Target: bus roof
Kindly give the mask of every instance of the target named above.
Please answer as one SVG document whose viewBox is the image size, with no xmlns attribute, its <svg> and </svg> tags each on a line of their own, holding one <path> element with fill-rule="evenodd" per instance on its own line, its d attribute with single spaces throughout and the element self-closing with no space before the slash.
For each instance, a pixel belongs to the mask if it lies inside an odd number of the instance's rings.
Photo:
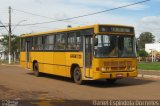
<svg viewBox="0 0 160 106">
<path fill-rule="evenodd" d="M 22 34 L 20 37 L 32 36 L 41 35 L 55 33 L 64 32 L 78 30 L 87 29 L 97 27 L 102 25 L 103 26 L 114 26 L 125 27 L 129 27 L 133 28 L 133 26 L 122 25 L 110 24 L 95 24 L 95 25 L 81 26 L 77 27 L 73 27 L 64 29 L 52 30 L 44 32 L 39 32 L 28 34 Z"/>
</svg>

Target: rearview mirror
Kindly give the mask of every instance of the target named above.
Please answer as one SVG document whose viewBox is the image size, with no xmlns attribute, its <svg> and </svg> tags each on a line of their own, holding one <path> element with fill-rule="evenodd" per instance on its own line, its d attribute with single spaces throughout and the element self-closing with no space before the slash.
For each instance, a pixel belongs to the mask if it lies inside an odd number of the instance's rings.
<svg viewBox="0 0 160 106">
<path fill-rule="evenodd" d="M 98 46 L 98 38 L 94 38 L 94 46 Z"/>
</svg>

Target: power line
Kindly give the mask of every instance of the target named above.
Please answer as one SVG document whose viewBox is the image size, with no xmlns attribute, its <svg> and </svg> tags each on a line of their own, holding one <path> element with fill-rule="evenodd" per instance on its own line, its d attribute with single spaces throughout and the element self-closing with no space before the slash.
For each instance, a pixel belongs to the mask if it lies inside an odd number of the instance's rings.
<svg viewBox="0 0 160 106">
<path fill-rule="evenodd" d="M 0 23 L 7 31 L 8 33 L 8 30 L 1 20 L 0 19 Z"/>
<path fill-rule="evenodd" d="M 144 3 L 149 1 L 151 0 L 145 0 L 143 1 L 137 2 L 130 4 L 122 6 L 121 6 L 114 8 L 101 11 L 88 14 L 77 16 L 69 18 L 61 19 L 54 21 L 41 22 L 37 23 L 28 24 L 18 25 L 19 26 L 28 26 L 33 25 L 44 24 L 56 22 L 61 21 L 72 20 L 73 19 L 85 17 L 98 14 L 111 11 L 116 10 L 127 7 L 139 4 Z"/>
<path fill-rule="evenodd" d="M 16 9 L 12 8 L 12 10 L 24 13 L 29 14 L 31 15 L 40 17 L 50 19 L 55 21 L 59 21 L 57 19 L 53 19 L 53 18 L 41 15 L 29 12 Z M 71 22 L 71 21 L 64 20 L 63 22 L 69 23 L 78 24 L 79 26 L 80 23 Z"/>
</svg>

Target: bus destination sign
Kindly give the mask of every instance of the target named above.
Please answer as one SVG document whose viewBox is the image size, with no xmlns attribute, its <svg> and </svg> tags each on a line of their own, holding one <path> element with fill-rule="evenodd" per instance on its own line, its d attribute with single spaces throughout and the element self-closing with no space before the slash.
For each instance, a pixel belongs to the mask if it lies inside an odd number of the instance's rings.
<svg viewBox="0 0 160 106">
<path fill-rule="evenodd" d="M 113 32 L 118 33 L 134 33 L 134 29 L 130 27 L 122 27 L 108 26 L 100 26 L 100 30 L 99 28 L 100 32 L 112 32 L 115 33 Z"/>
</svg>

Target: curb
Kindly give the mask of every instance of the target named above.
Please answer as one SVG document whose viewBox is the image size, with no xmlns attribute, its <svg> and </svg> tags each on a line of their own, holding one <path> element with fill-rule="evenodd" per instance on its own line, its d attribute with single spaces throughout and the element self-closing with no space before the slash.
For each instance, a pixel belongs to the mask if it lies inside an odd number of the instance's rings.
<svg viewBox="0 0 160 106">
<path fill-rule="evenodd" d="M 22 67 L 19 65 L 14 65 L 4 64 L 0 64 L 3 66 L 11 66 Z"/>
<path fill-rule="evenodd" d="M 156 75 L 150 75 L 142 74 L 138 74 L 138 77 L 141 78 L 151 78 L 160 79 L 160 76 Z"/>
</svg>

